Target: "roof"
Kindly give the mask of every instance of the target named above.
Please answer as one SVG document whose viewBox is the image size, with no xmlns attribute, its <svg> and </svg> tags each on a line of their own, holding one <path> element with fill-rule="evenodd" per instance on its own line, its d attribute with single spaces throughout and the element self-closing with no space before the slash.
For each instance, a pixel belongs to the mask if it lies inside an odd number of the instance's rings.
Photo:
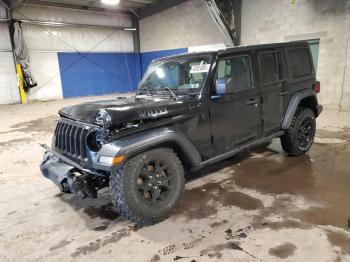
<svg viewBox="0 0 350 262">
<path fill-rule="evenodd" d="M 224 54 L 228 53 L 245 51 L 261 49 L 276 48 L 280 47 L 284 47 L 303 46 L 308 45 L 308 42 L 306 41 L 292 41 L 288 42 L 270 43 L 266 44 L 252 45 L 243 46 L 231 47 L 226 48 L 226 49 L 220 50 L 216 53 L 220 54 Z"/>
<path fill-rule="evenodd" d="M 308 41 L 291 41 L 289 42 L 272 43 L 266 44 L 252 45 L 242 46 L 232 47 L 228 47 L 228 48 L 216 51 L 197 52 L 185 53 L 174 55 L 164 57 L 156 59 L 153 61 L 157 61 L 174 58 L 178 58 L 192 56 L 197 56 L 214 55 L 219 54 L 217 55 L 232 53 L 248 51 L 253 50 L 264 49 L 273 48 L 284 47 L 303 46 L 308 45 Z"/>
</svg>

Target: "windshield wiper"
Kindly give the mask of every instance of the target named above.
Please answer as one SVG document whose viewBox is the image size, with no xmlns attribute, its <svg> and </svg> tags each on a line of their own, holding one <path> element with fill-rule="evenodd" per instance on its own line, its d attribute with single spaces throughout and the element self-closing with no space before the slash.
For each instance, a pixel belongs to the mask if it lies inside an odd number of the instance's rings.
<svg viewBox="0 0 350 262">
<path fill-rule="evenodd" d="M 178 98 L 178 96 L 168 87 L 164 87 L 164 88 L 170 92 L 168 93 L 172 93 L 171 94 L 176 101 Z"/>
<path fill-rule="evenodd" d="M 149 96 L 153 96 L 152 95 L 149 88 L 145 86 L 141 88 L 140 87 L 139 91 L 144 90 L 146 90 Z"/>
</svg>

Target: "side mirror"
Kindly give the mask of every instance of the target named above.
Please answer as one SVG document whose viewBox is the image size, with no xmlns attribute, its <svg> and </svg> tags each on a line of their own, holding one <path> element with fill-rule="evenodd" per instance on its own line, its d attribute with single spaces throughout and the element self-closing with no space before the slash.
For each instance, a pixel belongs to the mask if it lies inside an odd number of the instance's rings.
<svg viewBox="0 0 350 262">
<path fill-rule="evenodd" d="M 216 95 L 218 96 L 227 94 L 232 93 L 233 93 L 233 80 L 231 77 L 227 77 L 225 78 L 221 78 L 216 80 L 215 87 Z"/>
</svg>

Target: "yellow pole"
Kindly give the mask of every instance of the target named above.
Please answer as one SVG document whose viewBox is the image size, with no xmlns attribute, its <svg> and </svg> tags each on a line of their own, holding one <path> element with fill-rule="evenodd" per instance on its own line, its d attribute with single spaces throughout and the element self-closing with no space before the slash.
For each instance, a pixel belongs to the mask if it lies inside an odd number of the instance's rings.
<svg viewBox="0 0 350 262">
<path fill-rule="evenodd" d="M 23 76 L 21 66 L 20 64 L 16 64 L 17 76 L 18 76 L 19 84 L 20 96 L 22 104 L 26 104 L 27 103 L 27 99 L 25 91 L 23 87 Z"/>
</svg>

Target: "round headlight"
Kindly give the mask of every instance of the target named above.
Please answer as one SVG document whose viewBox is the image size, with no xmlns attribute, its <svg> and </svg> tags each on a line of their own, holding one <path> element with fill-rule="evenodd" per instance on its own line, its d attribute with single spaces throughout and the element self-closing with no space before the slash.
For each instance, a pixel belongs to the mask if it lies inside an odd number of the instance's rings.
<svg viewBox="0 0 350 262">
<path fill-rule="evenodd" d="M 106 133 L 99 131 L 92 131 L 87 137 L 87 145 L 90 150 L 96 152 L 100 150 L 105 143 L 106 145 L 107 140 L 107 136 L 108 137 Z"/>
</svg>

